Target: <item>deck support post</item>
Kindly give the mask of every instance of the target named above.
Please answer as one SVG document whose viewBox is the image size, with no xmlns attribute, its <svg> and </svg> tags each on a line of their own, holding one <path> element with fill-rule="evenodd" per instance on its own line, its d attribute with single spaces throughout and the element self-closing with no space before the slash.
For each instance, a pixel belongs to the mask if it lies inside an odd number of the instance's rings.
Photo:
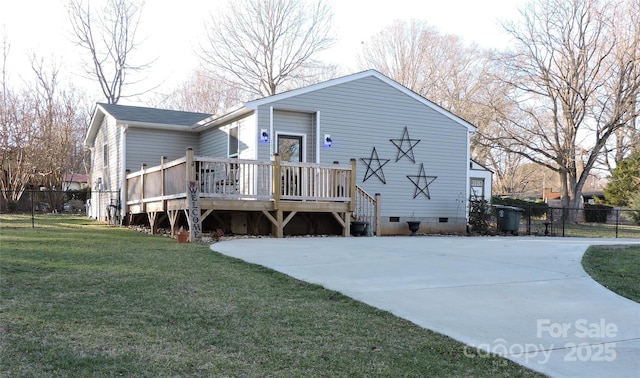
<svg viewBox="0 0 640 378">
<path fill-rule="evenodd" d="M 147 214 L 151 230 L 151 234 L 154 235 L 157 233 L 156 217 L 157 213 L 156 211 L 150 211 L 152 212 L 147 212 Z"/>
<path fill-rule="evenodd" d="M 195 181 L 196 173 L 194 157 L 194 152 L 193 150 L 190 146 L 186 151 L 186 179 L 187 183 L 190 181 Z"/>
<path fill-rule="evenodd" d="M 280 200 L 282 192 L 281 165 L 281 159 L 277 152 L 274 156 L 274 163 L 272 183 L 273 190 L 274 196 L 274 210 L 276 211 L 275 234 L 275 238 L 283 238 L 284 236 L 283 212 L 280 208 Z"/>
<path fill-rule="evenodd" d="M 351 158 L 353 159 L 350 159 L 351 168 L 350 177 L 350 198 L 351 196 L 349 210 L 351 212 L 355 211 L 356 207 L 356 159 Z"/>
<path fill-rule="evenodd" d="M 160 168 L 161 176 L 161 197 L 164 198 L 165 194 L 165 170 L 164 165 L 166 162 L 167 158 L 166 156 L 162 156 L 161 159 L 160 164 L 161 170 Z"/>
<path fill-rule="evenodd" d="M 375 199 L 374 216 L 375 228 L 376 236 L 380 236 L 381 224 L 381 194 L 379 193 L 375 193 Z"/>
<path fill-rule="evenodd" d="M 284 236 L 283 231 L 284 227 L 283 222 L 283 212 L 281 209 L 277 209 L 279 210 L 276 210 L 276 222 L 275 229 L 276 227 L 275 237 L 278 238 L 283 238 Z"/>
<path fill-rule="evenodd" d="M 283 221 L 282 224 L 283 229 L 289 222 L 298 212 L 296 211 L 291 211 L 288 215 Z"/>
<path fill-rule="evenodd" d="M 146 206 L 144 201 L 145 195 L 145 179 L 144 181 L 145 175 L 145 171 L 147 166 L 145 162 L 141 165 L 140 188 L 140 199 L 141 201 L 142 211 L 144 211 Z"/>
<path fill-rule="evenodd" d="M 169 210 L 167 211 L 171 228 L 171 235 L 172 237 L 175 236 L 175 227 L 178 215 L 180 210 Z"/>
<path fill-rule="evenodd" d="M 348 237 L 350 236 L 350 222 L 349 220 L 350 214 L 345 212 L 331 212 L 334 217 L 342 227 L 343 229 L 343 236 Z"/>
</svg>

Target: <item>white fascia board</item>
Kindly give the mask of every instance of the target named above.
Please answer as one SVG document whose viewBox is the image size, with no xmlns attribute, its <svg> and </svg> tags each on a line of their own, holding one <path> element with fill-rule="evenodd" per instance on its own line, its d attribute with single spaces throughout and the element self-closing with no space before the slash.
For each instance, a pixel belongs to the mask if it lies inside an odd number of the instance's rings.
<svg viewBox="0 0 640 378">
<path fill-rule="evenodd" d="M 244 106 L 241 106 L 219 116 L 212 116 L 195 124 L 191 126 L 191 131 L 201 132 L 214 127 L 222 125 L 253 112 L 255 110 Z"/>
<path fill-rule="evenodd" d="M 88 147 L 93 147 L 95 142 L 95 138 L 98 132 L 101 123 L 104 118 L 108 113 L 98 104 L 97 104 L 92 117 L 91 120 L 90 126 L 85 137 L 84 145 Z"/>
<path fill-rule="evenodd" d="M 140 122 L 122 120 L 118 120 L 118 125 L 139 128 L 151 129 L 171 131 L 196 132 L 192 126 L 177 125 Z"/>
</svg>

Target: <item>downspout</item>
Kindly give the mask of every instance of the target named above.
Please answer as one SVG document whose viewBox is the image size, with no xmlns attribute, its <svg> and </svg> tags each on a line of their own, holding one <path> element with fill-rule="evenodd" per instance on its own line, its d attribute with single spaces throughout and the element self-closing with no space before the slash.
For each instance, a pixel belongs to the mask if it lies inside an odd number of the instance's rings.
<svg viewBox="0 0 640 378">
<path fill-rule="evenodd" d="M 465 187 L 466 187 L 465 191 L 466 195 L 464 199 L 464 203 L 465 215 L 466 222 L 465 227 L 469 222 L 469 213 L 470 205 L 469 201 L 470 197 L 470 172 L 471 168 L 470 163 L 471 165 L 470 148 L 470 142 L 472 133 L 470 130 L 467 134 L 466 161 L 465 160 L 466 174 Z"/>
<path fill-rule="evenodd" d="M 270 106 L 269 111 L 269 158 L 270 160 L 273 155 L 275 150 L 274 147 L 274 140 L 275 136 L 274 134 L 273 115 L 274 111 L 273 106 Z"/>
<path fill-rule="evenodd" d="M 122 155 L 121 179 L 120 192 L 120 225 L 124 225 L 123 221 L 126 214 L 127 188 L 126 167 L 127 154 L 126 141 L 126 132 L 128 128 L 128 124 L 125 124 L 121 129 Z"/>
<path fill-rule="evenodd" d="M 316 144 L 315 142 L 316 148 L 316 164 L 320 164 L 320 151 L 321 147 L 320 132 L 320 111 L 317 111 L 316 114 Z"/>
</svg>

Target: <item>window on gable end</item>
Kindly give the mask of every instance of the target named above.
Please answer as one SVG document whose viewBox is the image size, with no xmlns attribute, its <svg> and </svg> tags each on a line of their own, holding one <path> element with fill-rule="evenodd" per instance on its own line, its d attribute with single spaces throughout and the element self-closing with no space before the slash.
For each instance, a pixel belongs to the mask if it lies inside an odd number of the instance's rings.
<svg viewBox="0 0 640 378">
<path fill-rule="evenodd" d="M 108 145 L 106 142 L 103 146 L 103 167 L 108 167 L 109 163 L 109 150 Z"/>
<path fill-rule="evenodd" d="M 228 158 L 237 158 L 239 155 L 239 142 L 238 127 L 239 126 L 235 125 L 230 127 L 228 134 Z"/>
</svg>

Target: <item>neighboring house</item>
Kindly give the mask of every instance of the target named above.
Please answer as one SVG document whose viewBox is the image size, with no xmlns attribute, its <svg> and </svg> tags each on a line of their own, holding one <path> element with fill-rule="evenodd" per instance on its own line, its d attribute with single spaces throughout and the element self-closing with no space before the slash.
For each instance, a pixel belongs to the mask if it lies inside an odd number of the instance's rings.
<svg viewBox="0 0 640 378">
<path fill-rule="evenodd" d="M 558 191 L 554 191 L 553 188 L 547 187 L 545 187 L 543 193 L 543 197 L 542 197 L 544 202 L 549 203 L 549 201 L 557 201 L 561 199 L 561 193 Z"/>
<path fill-rule="evenodd" d="M 408 234 L 407 220 L 421 220 L 420 232 L 462 233 L 466 230 L 468 199 L 483 179 L 482 193 L 490 198 L 491 176 L 489 171 L 469 159 L 470 136 L 475 127 L 376 71 L 370 70 L 249 102 L 221 116 L 116 105 L 98 104 L 85 142 L 92 150 L 92 182 L 95 190 L 110 191 L 109 203 L 117 207 L 132 223 L 145 214 L 152 227 L 167 218 L 173 229 L 185 220 L 198 232 L 218 228 L 239 233 L 272 233 L 277 236 L 300 233 L 334 233 L 347 235 L 351 220 L 366 219 L 377 235 Z M 91 216 L 100 218 L 101 206 L 94 204 Z M 193 197 L 187 200 L 188 182 L 192 191 Z"/>
<path fill-rule="evenodd" d="M 63 178 L 62 189 L 64 191 L 76 190 L 80 190 L 88 186 L 88 179 L 86 175 L 75 173 L 66 173 Z"/>
</svg>

